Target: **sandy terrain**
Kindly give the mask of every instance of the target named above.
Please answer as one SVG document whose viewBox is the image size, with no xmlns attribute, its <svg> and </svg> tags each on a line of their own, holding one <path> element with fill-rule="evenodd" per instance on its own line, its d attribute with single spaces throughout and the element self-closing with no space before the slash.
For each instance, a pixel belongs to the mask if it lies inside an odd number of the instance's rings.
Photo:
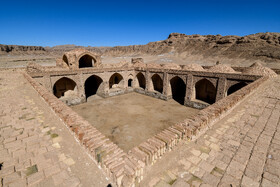
<svg viewBox="0 0 280 187">
<path fill-rule="evenodd" d="M 0 56 L 0 68 L 10 68 L 25 67 L 28 63 L 33 62 L 37 63 L 44 66 L 55 66 L 56 62 L 55 57 L 46 55 L 2 55 L 4 56 Z"/>
<path fill-rule="evenodd" d="M 265 63 L 260 60 L 236 59 L 231 59 L 224 57 L 209 57 L 205 58 L 205 56 L 199 55 L 194 55 L 188 54 L 185 52 L 181 54 L 168 53 L 159 55 L 146 55 L 148 54 L 125 56 L 118 56 L 114 57 L 110 56 L 101 56 L 102 63 L 106 64 L 117 63 L 126 61 L 127 62 L 131 62 L 131 58 L 143 58 L 145 63 L 158 63 L 162 64 L 171 63 L 176 63 L 182 65 L 191 64 L 195 63 L 204 66 L 211 66 L 215 65 L 218 60 L 222 64 L 226 64 L 232 66 L 240 66 L 247 67 L 256 62 L 259 62 L 267 67 L 280 69 L 280 65 L 277 61 L 273 62 Z M 61 56 L 41 55 L 14 55 L 10 56 L 6 55 L 4 56 L 0 56 L 0 68 L 19 67 L 24 67 L 30 62 L 35 62 L 41 65 L 46 66 L 56 66 L 56 58 Z"/>
<path fill-rule="evenodd" d="M 131 93 L 123 95 L 104 99 L 91 99 L 86 103 L 78 105 L 72 107 L 72 109 L 87 120 L 94 126 L 124 150 L 127 151 L 144 141 L 153 135 L 161 131 L 175 123 L 183 120 L 188 117 L 192 116 L 198 112 L 198 110 L 180 105 L 173 100 L 165 101 L 157 99 L 147 96 L 135 93 Z"/>
</svg>

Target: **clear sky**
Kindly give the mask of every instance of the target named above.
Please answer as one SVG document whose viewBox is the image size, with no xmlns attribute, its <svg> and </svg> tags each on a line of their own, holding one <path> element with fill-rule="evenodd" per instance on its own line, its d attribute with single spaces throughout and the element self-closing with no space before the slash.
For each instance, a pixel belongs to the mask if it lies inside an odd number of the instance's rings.
<svg viewBox="0 0 280 187">
<path fill-rule="evenodd" d="M 124 45 L 145 44 L 152 41 L 165 40 L 171 32 L 176 32 L 190 34 L 198 34 L 205 35 L 210 34 L 233 35 L 237 35 L 241 36 L 261 32 L 280 32 L 280 0 L 224 0 L 220 1 L 216 0 L 209 1 L 201 0 L 175 0 L 171 1 L 163 0 L 113 0 L 109 1 L 103 0 L 78 0 L 74 1 L 68 0 L 24 0 L 20 1 L 16 0 L 3 0 L 0 4 L 0 44 L 6 44 L 27 45 L 50 46 L 66 44 L 72 44 L 86 46 L 109 46 Z"/>
</svg>

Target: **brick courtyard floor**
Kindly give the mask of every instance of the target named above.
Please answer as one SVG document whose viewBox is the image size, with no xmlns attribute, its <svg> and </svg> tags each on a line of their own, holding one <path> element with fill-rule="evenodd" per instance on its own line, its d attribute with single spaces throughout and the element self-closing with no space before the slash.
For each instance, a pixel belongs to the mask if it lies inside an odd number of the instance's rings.
<svg viewBox="0 0 280 187">
<path fill-rule="evenodd" d="M 171 152 L 166 154 L 152 166 L 146 170 L 144 178 L 140 185 L 144 187 L 149 186 L 163 187 L 168 186 L 182 187 L 193 186 L 280 186 L 280 164 L 280 77 L 265 82 L 260 88 L 238 106 L 229 114 L 215 124 L 208 130 L 194 141 L 190 142 L 182 142 Z M 104 187 L 111 183 L 75 140 L 67 128 L 23 77 L 20 73 L 0 72 L 0 180 L 2 186 L 87 186 Z"/>
<path fill-rule="evenodd" d="M 80 186 L 106 186 L 110 183 L 102 172 L 78 144 L 63 123 L 40 97 L 30 84 L 26 81 L 22 75 L 18 73 L 6 72 L 0 72 L 0 162 L 1 166 L 0 175 L 0 186 L 17 186 L 21 187 L 28 186 L 65 186 L 69 187 Z"/>
</svg>

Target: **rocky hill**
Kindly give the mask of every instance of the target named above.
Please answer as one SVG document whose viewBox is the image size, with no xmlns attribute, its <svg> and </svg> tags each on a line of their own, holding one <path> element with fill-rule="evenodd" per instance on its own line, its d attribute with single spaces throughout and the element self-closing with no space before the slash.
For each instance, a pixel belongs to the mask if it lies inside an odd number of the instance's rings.
<svg viewBox="0 0 280 187">
<path fill-rule="evenodd" d="M 0 54 L 15 53 L 27 53 L 38 52 L 45 53 L 46 51 L 44 47 L 38 46 L 29 46 L 13 45 L 4 45 L 0 44 Z"/>
<path fill-rule="evenodd" d="M 267 64 L 272 67 L 280 67 L 280 33 L 260 33 L 249 35 L 243 37 L 230 35 L 231 36 L 211 35 L 189 35 L 177 33 L 171 33 L 166 40 L 151 42 L 145 45 L 118 46 L 114 47 L 82 47 L 93 52 L 103 55 L 103 57 L 111 57 L 108 61 L 112 61 L 113 57 L 126 57 L 137 56 L 142 57 L 149 56 L 150 61 L 173 62 L 181 64 L 194 63 L 198 63 L 202 64 L 209 63 L 213 63 L 219 60 L 225 63 L 237 65 L 241 65 L 245 62 L 249 64 L 253 61 L 258 61 Z M 83 46 L 67 45 L 63 45 L 52 47 L 29 46 L 7 45 L 0 45 L 0 53 L 2 60 L 7 53 L 10 56 L 16 55 L 35 54 L 39 54 L 41 59 L 42 56 L 47 56 L 55 61 L 55 57 L 60 57 L 65 52 L 76 48 L 80 48 Z"/>
<path fill-rule="evenodd" d="M 139 55 L 143 54 L 156 55 L 171 53 L 181 56 L 183 58 L 190 55 L 201 55 L 206 58 L 215 56 L 231 58 L 256 59 L 267 61 L 274 61 L 276 60 L 280 62 L 280 33 L 260 33 L 249 35 L 243 37 L 237 36 L 206 35 L 188 35 L 176 33 L 172 33 L 166 40 L 154 42 L 151 42 L 146 45 L 118 46 L 111 48 L 107 49 L 104 54 L 109 56 L 132 55 Z"/>
<path fill-rule="evenodd" d="M 46 50 L 50 53 L 54 55 L 61 55 L 65 52 L 75 49 L 80 48 L 84 48 L 90 51 L 98 54 L 102 54 L 107 48 L 108 47 L 95 47 L 87 46 L 89 47 L 78 46 L 71 44 L 73 45 L 60 45 L 52 47 L 45 47 Z"/>
</svg>

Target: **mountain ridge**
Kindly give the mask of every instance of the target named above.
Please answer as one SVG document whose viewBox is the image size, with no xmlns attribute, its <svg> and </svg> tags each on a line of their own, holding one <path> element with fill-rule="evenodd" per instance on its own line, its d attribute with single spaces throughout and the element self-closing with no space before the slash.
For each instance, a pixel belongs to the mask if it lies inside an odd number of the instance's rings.
<svg viewBox="0 0 280 187">
<path fill-rule="evenodd" d="M 164 40 L 153 42 L 143 45 L 116 46 L 112 47 L 94 47 L 90 46 L 86 47 L 81 46 L 77 46 L 73 44 L 64 45 L 60 45 L 52 47 L 31 46 L 7 45 L 0 44 L 0 55 L 11 54 L 41 54 L 52 55 L 58 57 L 62 55 L 65 52 L 78 48 L 84 48 L 88 50 L 104 56 L 110 56 L 114 57 L 119 56 L 130 56 L 155 55 L 170 54 L 184 59 L 191 55 L 199 55 L 205 58 L 217 56 L 220 57 L 224 57 L 232 59 L 236 58 L 261 60 L 265 62 L 278 61 L 280 62 L 280 33 L 271 32 L 259 33 L 243 36 L 229 35 L 225 36 L 217 35 L 201 35 L 197 34 L 189 35 L 178 33 L 172 33 Z"/>
</svg>

